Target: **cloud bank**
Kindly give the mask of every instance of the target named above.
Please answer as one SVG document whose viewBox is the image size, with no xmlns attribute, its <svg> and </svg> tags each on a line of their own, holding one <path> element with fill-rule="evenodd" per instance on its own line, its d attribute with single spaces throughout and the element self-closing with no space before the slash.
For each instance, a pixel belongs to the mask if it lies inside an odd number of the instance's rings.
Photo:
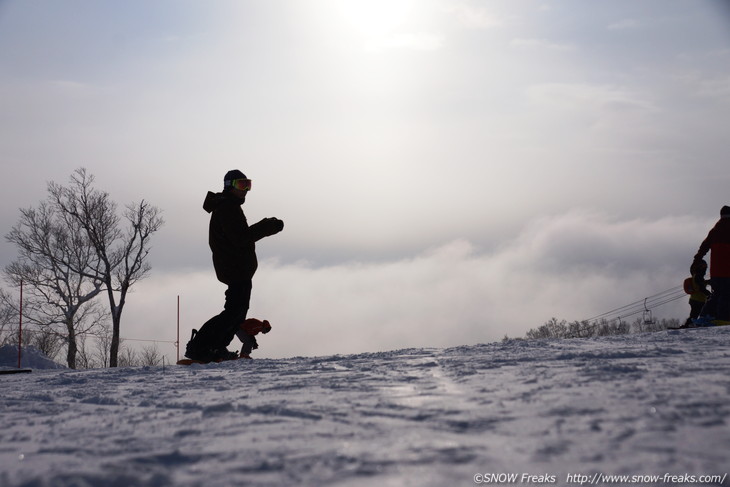
<svg viewBox="0 0 730 487">
<path fill-rule="evenodd" d="M 254 289 L 249 316 L 271 320 L 274 331 L 261 339 L 260 357 L 341 354 L 415 347 L 443 347 L 495 341 L 505 336 L 519 337 L 553 317 L 575 320 L 584 319 L 682 284 L 696 248 L 714 222 L 674 216 L 657 220 L 617 220 L 591 211 L 574 211 L 561 215 L 530 220 L 516 238 L 496 248 L 483 249 L 462 238 L 426 250 L 411 258 L 387 261 L 353 262 L 318 267 L 304 262 L 284 264 L 264 259 L 254 280 Z M 130 298 L 124 333 L 160 339 L 173 336 L 175 323 L 175 295 L 181 294 L 182 343 L 186 342 L 190 331 L 221 310 L 224 287 L 215 281 L 212 270 L 153 277 L 139 285 L 138 293 Z M 655 317 L 684 318 L 687 312 L 685 299 L 655 309 Z"/>
</svg>

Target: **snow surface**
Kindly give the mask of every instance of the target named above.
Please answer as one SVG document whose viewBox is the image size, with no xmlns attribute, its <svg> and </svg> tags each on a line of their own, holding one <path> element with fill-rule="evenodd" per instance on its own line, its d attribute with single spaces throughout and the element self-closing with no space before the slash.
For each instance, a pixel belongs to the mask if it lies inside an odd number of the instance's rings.
<svg viewBox="0 0 730 487">
<path fill-rule="evenodd" d="M 610 485 L 698 485 L 704 475 L 719 475 L 720 479 L 704 479 L 703 485 L 730 485 L 730 327 L 719 329 L 686 330 L 603 338 L 547 341 L 517 341 L 443 349 L 412 349 L 359 355 L 240 361 L 208 365 L 82 370 L 46 370 L 0 377 L 0 486 L 121 486 L 467 486 L 494 479 L 486 474 L 519 474 L 513 485 L 537 485 L 526 480 L 545 480 L 556 486 L 583 479 L 575 474 L 662 476 L 661 480 L 634 477 Z M 695 483 L 673 480 L 664 474 L 694 477 Z"/>
<path fill-rule="evenodd" d="M 44 369 L 57 369 L 66 367 L 55 362 L 33 346 L 22 348 L 21 357 L 21 368 Z M 18 364 L 18 349 L 17 345 L 3 345 L 0 349 L 0 371 L 8 369 L 16 369 Z"/>
</svg>

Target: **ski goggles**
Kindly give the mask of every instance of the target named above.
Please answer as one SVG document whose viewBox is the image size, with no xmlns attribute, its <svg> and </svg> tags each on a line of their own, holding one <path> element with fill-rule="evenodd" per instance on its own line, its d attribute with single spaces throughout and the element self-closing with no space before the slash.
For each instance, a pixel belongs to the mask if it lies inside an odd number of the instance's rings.
<svg viewBox="0 0 730 487">
<path fill-rule="evenodd" d="M 244 191 L 251 191 L 252 181 L 251 179 L 235 179 L 230 182 L 230 185 L 232 188 Z"/>
</svg>

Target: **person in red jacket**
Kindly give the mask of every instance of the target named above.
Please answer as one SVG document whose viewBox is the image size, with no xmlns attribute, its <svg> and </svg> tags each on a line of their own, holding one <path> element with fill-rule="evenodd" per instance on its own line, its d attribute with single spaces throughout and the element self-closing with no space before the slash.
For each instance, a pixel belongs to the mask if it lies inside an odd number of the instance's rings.
<svg viewBox="0 0 730 487">
<path fill-rule="evenodd" d="M 205 362 L 235 358 L 238 353 L 228 351 L 227 347 L 237 333 L 244 343 L 242 355 L 246 355 L 257 346 L 254 336 L 241 336 L 240 326 L 246 318 L 249 306 L 253 276 L 258 266 L 254 243 L 263 238 L 275 234 L 283 230 L 284 222 L 276 218 L 265 218 L 257 223 L 249 226 L 241 208 L 251 187 L 251 181 L 240 170 L 231 170 L 224 176 L 224 190 L 220 193 L 208 192 L 203 205 L 204 210 L 211 214 L 209 229 L 209 240 L 215 272 L 218 280 L 228 286 L 225 295 L 225 303 L 223 311 L 206 322 L 199 331 L 193 330 L 191 339 L 187 345 L 185 354 L 188 358 Z"/>
<path fill-rule="evenodd" d="M 713 292 L 705 307 L 716 311 L 714 318 L 724 321 L 730 320 L 730 206 L 724 206 L 721 210 L 721 218 L 709 232 L 707 236 L 700 246 L 697 253 L 694 257 L 694 263 L 699 261 L 710 251 L 710 283 Z"/>
</svg>

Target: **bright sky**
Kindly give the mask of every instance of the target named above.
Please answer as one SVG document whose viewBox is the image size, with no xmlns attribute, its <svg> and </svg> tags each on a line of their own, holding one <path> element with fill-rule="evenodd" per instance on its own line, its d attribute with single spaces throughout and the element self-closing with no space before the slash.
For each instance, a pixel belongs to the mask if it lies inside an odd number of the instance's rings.
<svg viewBox="0 0 730 487">
<path fill-rule="evenodd" d="M 249 315 L 271 320 L 275 331 L 263 338 L 258 356 L 310 355 L 480 343 L 521 335 L 551 318 L 583 319 L 681 284 L 697 247 L 730 199 L 727 149 L 730 121 L 730 10 L 717 1 L 653 0 L 584 1 L 369 0 L 195 1 L 0 1 L 0 160 L 3 176 L 0 227 L 5 235 L 19 219 L 18 208 L 34 206 L 46 197 L 46 182 L 66 183 L 74 169 L 85 166 L 120 205 L 144 198 L 163 209 L 166 225 L 154 238 L 152 277 L 139 284 L 124 312 L 122 336 L 174 340 L 176 295 L 181 295 L 183 336 L 221 310 L 224 287 L 215 281 L 207 245 L 207 215 L 201 207 L 206 191 L 221 189 L 224 172 L 238 167 L 254 181 L 244 209 L 251 223 L 272 215 L 285 220 L 285 232 L 258 243 L 260 265 Z M 689 309 L 684 299 L 656 311 L 659 316 L 684 318 Z M 15 248 L 2 241 L 0 262 L 4 267 L 16 257 Z"/>
</svg>

